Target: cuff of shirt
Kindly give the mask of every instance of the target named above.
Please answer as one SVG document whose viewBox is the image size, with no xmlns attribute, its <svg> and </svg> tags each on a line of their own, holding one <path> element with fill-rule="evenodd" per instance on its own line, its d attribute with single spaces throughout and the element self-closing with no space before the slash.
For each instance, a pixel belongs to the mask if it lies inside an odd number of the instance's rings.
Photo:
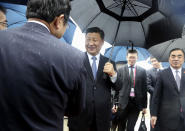
<svg viewBox="0 0 185 131">
<path fill-rule="evenodd" d="M 117 71 L 115 75 L 110 77 L 112 83 L 115 83 L 117 79 Z"/>
</svg>

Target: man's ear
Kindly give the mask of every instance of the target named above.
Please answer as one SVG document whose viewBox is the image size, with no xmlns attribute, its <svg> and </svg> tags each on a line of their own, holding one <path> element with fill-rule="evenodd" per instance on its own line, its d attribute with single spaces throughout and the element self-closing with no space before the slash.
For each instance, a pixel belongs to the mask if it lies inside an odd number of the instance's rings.
<svg viewBox="0 0 185 131">
<path fill-rule="evenodd" d="M 64 25 L 64 15 L 62 14 L 56 18 L 54 22 L 55 28 L 58 29 L 62 26 L 60 25 Z"/>
</svg>

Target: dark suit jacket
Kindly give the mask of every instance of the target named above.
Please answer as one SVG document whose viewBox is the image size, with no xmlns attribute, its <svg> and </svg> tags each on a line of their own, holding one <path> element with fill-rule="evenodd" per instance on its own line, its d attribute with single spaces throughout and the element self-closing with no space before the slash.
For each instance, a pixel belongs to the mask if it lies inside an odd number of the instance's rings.
<svg viewBox="0 0 185 131">
<path fill-rule="evenodd" d="M 118 70 L 117 74 L 117 78 L 116 85 L 123 88 L 119 91 L 119 106 L 121 109 L 125 109 L 128 103 L 131 87 L 131 78 L 130 80 L 128 65 L 126 64 Z M 146 77 L 146 73 L 145 69 L 142 68 L 138 66 L 136 66 L 135 86 L 135 91 L 136 105 L 139 110 L 141 110 L 147 107 L 147 92 Z"/>
<path fill-rule="evenodd" d="M 96 80 L 94 80 L 91 67 L 89 61 L 88 56 L 86 56 L 86 60 L 85 64 L 88 75 L 86 78 L 87 85 L 86 94 L 86 107 L 84 111 L 77 117 L 69 118 L 69 122 L 68 124 L 70 128 L 75 130 L 76 131 L 87 131 L 87 129 L 92 122 L 94 116 L 96 116 L 96 120 L 97 131 L 109 131 L 110 129 L 111 109 L 112 105 L 111 104 L 111 87 L 113 87 L 117 90 L 120 90 L 114 86 L 107 75 L 106 79 L 103 78 L 103 69 L 106 62 L 108 62 L 108 58 L 104 57 L 105 56 L 100 55 L 100 59 L 97 73 Z M 95 114 L 93 113 L 95 110 Z"/>
<path fill-rule="evenodd" d="M 156 84 L 157 70 L 154 68 L 153 68 L 147 71 L 147 89 L 150 94 L 153 95 L 153 92 Z"/>
<path fill-rule="evenodd" d="M 157 81 L 156 86 L 154 92 L 152 103 L 152 107 L 151 114 L 153 116 L 157 116 L 159 121 L 160 126 L 167 127 L 170 129 L 176 129 L 179 123 L 181 112 L 180 114 L 180 109 L 182 106 L 182 110 L 185 111 L 185 70 L 184 68 L 182 69 L 181 82 L 180 92 L 179 93 L 178 88 L 174 77 L 170 67 L 168 68 L 163 70 L 158 73 L 157 77 Z M 185 115 L 183 111 L 183 116 L 185 119 Z"/>
<path fill-rule="evenodd" d="M 158 72 L 156 68 L 151 68 L 151 69 L 147 71 L 147 90 L 150 94 L 150 109 L 151 107 L 151 103 L 154 90 L 156 83 L 157 72 Z"/>
<path fill-rule="evenodd" d="M 4 31 L 0 31 L 0 58 L 1 62 L 0 67 L 0 128 L 1 131 L 55 131 L 63 131 L 63 119 L 64 113 L 71 115 L 78 114 L 81 109 L 84 105 L 84 93 L 85 89 L 84 72 L 85 74 L 84 62 L 85 54 L 67 44 L 63 44 L 56 38 L 50 34 L 48 30 L 44 27 L 42 25 L 30 22 L 21 27 Z"/>
</svg>

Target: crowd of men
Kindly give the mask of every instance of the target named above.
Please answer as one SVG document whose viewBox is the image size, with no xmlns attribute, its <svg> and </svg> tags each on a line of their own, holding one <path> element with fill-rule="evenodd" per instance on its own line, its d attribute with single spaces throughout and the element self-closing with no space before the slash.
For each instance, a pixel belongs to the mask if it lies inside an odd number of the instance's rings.
<svg viewBox="0 0 185 131">
<path fill-rule="evenodd" d="M 12 29 L 7 29 L 6 10 L 0 5 L 0 58 L 1 62 L 0 67 L 0 131 L 63 131 L 63 117 L 68 115 L 68 123 L 69 131 L 110 131 L 112 119 L 112 130 L 118 129 L 118 131 L 133 131 L 140 112 L 146 115 L 147 101 L 147 91 L 150 95 L 151 131 L 185 131 L 185 70 L 182 66 L 184 62 L 184 51 L 178 48 L 172 49 L 169 54 L 170 67 L 163 69 L 157 59 L 151 56 L 150 59 L 153 68 L 147 71 L 136 64 L 139 55 L 135 49 L 129 49 L 126 56 L 127 62 L 123 67 L 116 69 L 115 63 L 99 53 L 104 43 L 104 36 L 106 35 L 103 30 L 98 27 L 91 27 L 86 30 L 85 41 L 86 53 L 82 52 L 67 44 L 62 43 L 58 38 L 62 37 L 66 29 L 70 13 L 71 7 L 69 0 L 29 0 L 27 6 L 26 16 L 28 20 L 23 26 Z M 116 105 L 112 105 L 111 98 L 111 90 L 116 90 Z M 116 114 L 116 121 L 114 124 L 113 114 Z"/>
</svg>

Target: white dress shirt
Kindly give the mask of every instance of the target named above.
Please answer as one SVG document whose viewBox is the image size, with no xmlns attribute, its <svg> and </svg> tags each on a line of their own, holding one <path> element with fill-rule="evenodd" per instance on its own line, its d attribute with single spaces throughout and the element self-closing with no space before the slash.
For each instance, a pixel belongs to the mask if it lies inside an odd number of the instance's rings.
<svg viewBox="0 0 185 131">
<path fill-rule="evenodd" d="M 96 58 L 96 64 L 97 70 L 98 72 L 98 68 L 100 57 L 100 53 L 95 56 Z M 87 52 L 87 53 L 91 67 L 92 67 L 93 59 L 92 58 L 93 56 Z"/>
<path fill-rule="evenodd" d="M 49 28 L 44 24 L 41 22 L 34 20 L 30 20 L 27 22 L 31 22 L 39 24 L 43 26 L 50 32 Z"/>
<path fill-rule="evenodd" d="M 171 69 L 174 77 L 176 81 L 176 73 L 177 69 L 174 69 L 174 68 L 170 66 Z M 178 69 L 178 74 L 181 80 L 181 77 L 182 67 Z"/>
<path fill-rule="evenodd" d="M 136 74 L 135 73 L 136 69 L 136 65 L 133 65 L 134 79 Z M 127 64 L 128 66 L 129 72 L 129 76 L 131 72 L 131 65 Z"/>
</svg>

